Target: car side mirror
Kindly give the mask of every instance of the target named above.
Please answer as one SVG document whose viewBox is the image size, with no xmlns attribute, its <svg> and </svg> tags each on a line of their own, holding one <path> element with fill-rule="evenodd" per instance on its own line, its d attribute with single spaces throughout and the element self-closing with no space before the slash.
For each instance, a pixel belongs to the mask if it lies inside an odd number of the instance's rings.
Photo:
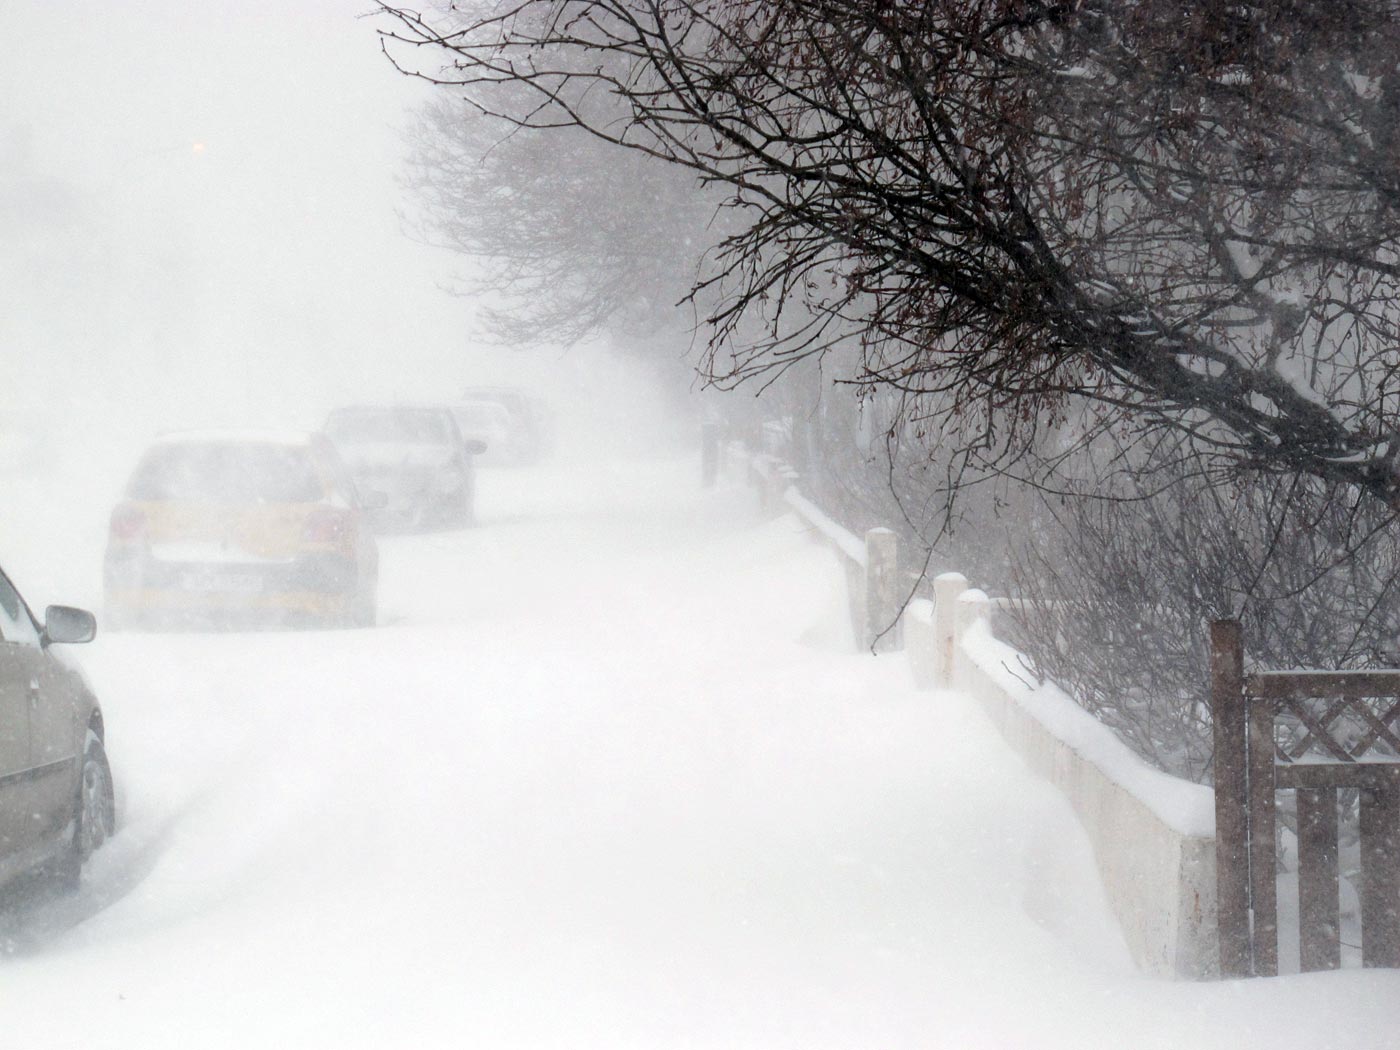
<svg viewBox="0 0 1400 1050">
<path fill-rule="evenodd" d="M 468 454 L 475 455 L 485 454 L 488 447 L 485 441 L 478 439 L 468 439 L 463 442 L 463 447 Z"/>
<path fill-rule="evenodd" d="M 358 494 L 358 502 L 361 509 L 372 511 L 385 509 L 389 502 L 387 493 L 375 490 L 365 490 Z"/>
<path fill-rule="evenodd" d="M 82 644 L 92 641 L 96 635 L 96 619 L 91 612 L 77 608 L 51 604 L 46 610 L 43 638 L 46 643 Z"/>
</svg>

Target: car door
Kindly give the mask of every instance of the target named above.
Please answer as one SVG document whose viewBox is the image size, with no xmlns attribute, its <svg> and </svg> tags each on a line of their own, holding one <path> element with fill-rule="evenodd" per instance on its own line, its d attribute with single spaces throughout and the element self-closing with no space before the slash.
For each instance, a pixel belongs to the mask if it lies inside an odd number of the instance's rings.
<svg viewBox="0 0 1400 1050">
<path fill-rule="evenodd" d="M 34 816 L 38 799 L 35 789 L 30 752 L 31 710 L 37 697 L 43 655 L 38 635 L 23 603 L 9 581 L 0 572 L 0 850 L 6 858 L 38 841 L 41 830 Z"/>
<path fill-rule="evenodd" d="M 29 756 L 34 829 L 41 837 L 59 834 L 72 817 L 82 740 L 79 732 L 83 690 L 80 677 L 56 658 L 51 651 L 38 651 L 34 663 L 34 673 L 30 679 L 30 739 Z"/>
</svg>

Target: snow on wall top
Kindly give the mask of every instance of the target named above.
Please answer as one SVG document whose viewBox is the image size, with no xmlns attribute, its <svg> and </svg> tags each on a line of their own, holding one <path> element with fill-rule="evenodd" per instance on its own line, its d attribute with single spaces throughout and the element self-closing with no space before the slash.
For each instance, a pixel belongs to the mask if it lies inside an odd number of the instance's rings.
<svg viewBox="0 0 1400 1050">
<path fill-rule="evenodd" d="M 867 567 L 867 555 L 865 543 L 859 538 L 838 524 L 803 496 L 794 488 L 789 488 L 784 495 L 786 503 L 828 540 L 840 550 L 842 554 L 863 568 Z"/>
<path fill-rule="evenodd" d="M 1166 774 L 1152 766 L 1130 749 L 1110 728 L 1094 718 L 1054 683 L 1033 684 L 1016 671 L 1024 668 L 1020 652 L 994 636 L 985 620 L 969 627 L 962 639 L 963 652 L 980 668 L 995 677 L 999 686 L 1031 717 L 1123 789 L 1133 795 L 1169 827 L 1183 835 L 1207 838 L 1215 835 L 1214 794 L 1209 787 Z"/>
</svg>

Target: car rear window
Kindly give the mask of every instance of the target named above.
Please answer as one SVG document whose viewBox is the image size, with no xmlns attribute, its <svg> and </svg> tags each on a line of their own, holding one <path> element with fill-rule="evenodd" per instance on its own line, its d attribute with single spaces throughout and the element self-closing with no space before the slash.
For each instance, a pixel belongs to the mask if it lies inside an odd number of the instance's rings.
<svg viewBox="0 0 1400 1050">
<path fill-rule="evenodd" d="M 432 409 L 398 408 L 354 408 L 337 410 L 330 415 L 324 429 L 333 441 L 342 444 L 369 444 L 374 443 L 443 445 L 452 443 L 450 424 L 446 412 Z"/>
<path fill-rule="evenodd" d="M 201 443 L 163 445 L 152 449 L 140 463 L 129 485 L 128 496 L 136 500 L 219 503 L 276 503 L 313 502 L 323 498 L 323 485 L 305 448 L 272 444 Z"/>
<path fill-rule="evenodd" d="M 478 402 L 459 405 L 453 410 L 460 424 L 471 427 L 486 428 L 508 425 L 510 418 L 508 410 L 498 404 Z"/>
</svg>

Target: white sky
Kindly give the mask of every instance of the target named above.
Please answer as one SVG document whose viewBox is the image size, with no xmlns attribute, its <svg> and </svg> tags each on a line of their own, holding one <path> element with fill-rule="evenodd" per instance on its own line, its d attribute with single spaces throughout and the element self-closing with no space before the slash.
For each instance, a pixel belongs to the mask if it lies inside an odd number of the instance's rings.
<svg viewBox="0 0 1400 1050">
<path fill-rule="evenodd" d="M 110 510 L 144 445 L 159 431 L 221 425 L 316 428 L 335 404 L 358 401 L 451 400 L 471 383 L 515 382 L 554 400 L 568 454 L 608 455 L 655 447 L 659 432 L 693 441 L 695 422 L 656 392 L 641 370 L 601 349 L 523 353 L 486 345 L 476 332 L 471 303 L 441 290 L 474 263 L 412 242 L 399 228 L 404 125 L 428 88 L 397 73 L 382 55 L 367 0 L 257 0 L 220 4 L 191 0 L 7 0 L 0 9 L 0 467 L 25 464 L 36 485 L 22 489 L 6 478 L 0 548 L 9 569 L 77 596 L 95 579 Z"/>
<path fill-rule="evenodd" d="M 463 264 L 403 237 L 396 214 L 404 116 L 424 89 L 396 74 L 381 56 L 365 0 L 227 3 L 10 0 L 0 17 L 5 43 L 0 78 L 0 382 L 26 394 L 28 413 L 49 417 L 64 403 L 92 412 L 118 402 L 145 408 L 133 426 L 218 422 L 284 422 L 295 411 L 313 425 L 334 401 L 365 397 L 425 397 L 501 371 L 497 356 L 473 350 L 470 305 L 438 289 Z"/>
</svg>

